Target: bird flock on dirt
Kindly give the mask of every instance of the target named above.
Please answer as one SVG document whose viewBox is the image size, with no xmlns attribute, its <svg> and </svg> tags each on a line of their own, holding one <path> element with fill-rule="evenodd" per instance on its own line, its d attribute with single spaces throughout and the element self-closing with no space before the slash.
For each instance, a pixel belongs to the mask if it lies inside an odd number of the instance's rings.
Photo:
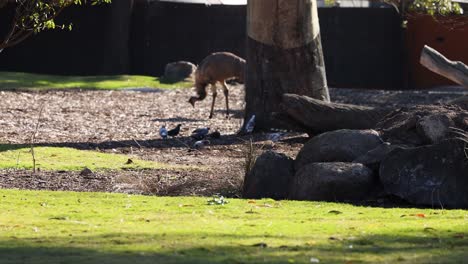
<svg viewBox="0 0 468 264">
<path fill-rule="evenodd" d="M 191 133 L 189 137 L 195 140 L 192 146 L 189 146 L 190 148 L 199 150 L 210 144 L 210 141 L 207 139 L 217 139 L 221 138 L 221 133 L 217 130 L 210 133 L 210 127 L 203 127 L 195 129 Z M 168 130 L 164 124 L 159 130 L 160 137 L 164 140 L 169 137 L 174 138 L 180 134 L 182 124 L 178 124 L 175 128 Z M 246 135 L 246 134 L 250 134 L 253 132 L 255 124 L 255 115 L 252 115 L 251 117 L 244 127 L 239 133 Z M 283 132 L 267 133 L 265 138 L 273 142 L 276 142 L 282 139 L 287 133 Z"/>
<path fill-rule="evenodd" d="M 210 133 L 210 127 L 203 127 L 195 129 L 191 132 L 190 137 L 195 141 L 192 148 L 197 149 L 201 149 L 210 144 L 210 141 L 207 139 L 217 139 L 221 138 L 221 133 L 217 130 Z M 178 124 L 175 128 L 168 130 L 165 125 L 162 125 L 159 130 L 159 134 L 161 138 L 165 140 L 169 137 L 174 138 L 179 135 L 182 125 Z M 244 127 L 244 131 L 241 131 L 245 134 L 249 134 L 253 132 L 255 123 L 255 115 L 252 116 Z"/>
<path fill-rule="evenodd" d="M 214 139 L 218 139 L 222 136 L 220 132 L 216 130 L 216 131 L 210 133 L 210 128 L 208 127 L 204 127 L 202 128 L 198 128 L 191 132 L 191 133 L 190 137 L 195 140 L 193 147 L 195 149 L 201 149 L 210 144 L 210 141 L 206 138 Z M 159 134 L 162 139 L 168 139 L 166 138 L 171 137 L 173 138 L 179 135 L 182 124 L 178 124 L 175 128 L 168 130 L 164 124 L 159 130 Z"/>
</svg>

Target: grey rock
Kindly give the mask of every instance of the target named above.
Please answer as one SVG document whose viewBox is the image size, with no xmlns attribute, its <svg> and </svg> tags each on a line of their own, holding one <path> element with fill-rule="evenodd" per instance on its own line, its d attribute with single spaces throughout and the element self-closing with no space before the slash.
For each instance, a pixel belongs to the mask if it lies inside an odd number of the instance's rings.
<svg viewBox="0 0 468 264">
<path fill-rule="evenodd" d="M 317 162 L 350 162 L 363 155 L 369 151 L 379 146 L 383 142 L 379 136 L 378 132 L 374 130 L 355 130 L 343 129 L 324 133 L 314 137 L 308 142 L 303 147 L 298 154 L 295 163 L 295 167 L 296 171 L 300 169 L 307 164 Z"/>
<path fill-rule="evenodd" d="M 442 140 L 447 137 L 447 135 L 450 131 L 450 127 L 455 127 L 454 121 L 450 119 L 447 115 L 439 114 L 435 114 L 433 115 L 425 116 L 418 120 L 416 124 L 416 128 L 419 134 L 423 138 L 425 143 L 431 144 L 440 142 Z"/>
<path fill-rule="evenodd" d="M 455 137 L 453 133 L 447 133 L 450 132 L 449 127 L 454 127 L 463 130 L 468 130 L 468 111 L 464 110 L 458 106 L 454 105 L 418 105 L 411 107 L 403 107 L 393 112 L 388 115 L 376 125 L 376 129 L 380 132 L 382 138 L 392 144 L 400 144 L 415 147 L 439 142 L 442 140 Z"/>
<path fill-rule="evenodd" d="M 380 145 L 364 154 L 352 161 L 354 163 L 359 163 L 363 164 L 372 169 L 378 171 L 380 164 L 381 161 L 392 151 L 399 148 L 401 148 L 404 146 L 396 145 L 392 145 L 387 142 L 385 142 Z"/>
<path fill-rule="evenodd" d="M 83 176 L 90 176 L 94 175 L 93 171 L 86 167 L 84 169 L 80 171 L 80 175 Z"/>
<path fill-rule="evenodd" d="M 283 199 L 288 196 L 288 188 L 290 181 L 294 175 L 294 171 L 293 160 L 289 157 L 283 154 L 272 152 L 274 151 L 267 151 L 258 157 L 253 168 L 245 177 L 243 189 L 243 197 L 248 198 L 264 198 Z"/>
<path fill-rule="evenodd" d="M 376 182 L 374 178 L 372 170 L 362 164 L 345 162 L 327 162 L 323 163 L 310 163 L 297 172 L 292 182 L 290 189 L 290 194 L 289 198 L 300 200 L 314 200 L 337 201 L 354 201 L 361 200 L 369 194 Z"/>
<path fill-rule="evenodd" d="M 175 82 L 182 81 L 188 78 L 193 78 L 193 76 L 195 72 L 197 67 L 192 63 L 185 61 L 178 61 L 176 62 L 168 63 L 165 67 L 164 76 L 163 80 L 166 82 Z"/>
<path fill-rule="evenodd" d="M 388 154 L 382 162 L 380 166 L 380 180 L 388 193 L 398 196 L 416 205 L 428 205 L 436 207 L 468 208 L 468 158 L 465 153 L 466 144 L 460 140 L 454 139 L 449 139 L 433 145 L 404 149 L 397 149 Z"/>
</svg>

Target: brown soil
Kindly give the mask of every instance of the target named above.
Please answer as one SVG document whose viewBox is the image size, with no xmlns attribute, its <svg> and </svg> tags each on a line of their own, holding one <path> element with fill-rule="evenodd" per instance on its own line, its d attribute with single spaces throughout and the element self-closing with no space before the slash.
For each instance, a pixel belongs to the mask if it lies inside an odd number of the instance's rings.
<svg viewBox="0 0 468 264">
<path fill-rule="evenodd" d="M 225 116 L 223 95 L 217 97 L 214 119 L 208 119 L 211 98 L 209 97 L 192 108 L 187 101 L 193 91 L 188 89 L 145 91 L 54 91 L 37 93 L 25 92 L 0 92 L 0 143 L 21 144 L 29 143 L 38 123 L 39 125 L 35 141 L 38 145 L 59 146 L 67 146 L 82 149 L 98 149 L 105 152 L 122 153 L 137 156 L 143 159 L 176 164 L 206 166 L 207 170 L 155 170 L 95 172 L 88 174 L 77 172 L 56 171 L 52 172 L 40 171 L 35 173 L 23 170 L 0 170 L 0 188 L 8 188 L 119 192 L 165 195 L 211 195 L 217 193 L 232 196 L 239 195 L 244 173 L 244 159 L 250 136 L 239 137 L 235 134 L 241 125 L 243 113 L 243 86 L 235 86 L 230 89 L 230 105 L 233 112 L 228 120 Z M 401 91 L 379 91 L 344 89 L 331 89 L 332 100 L 338 102 L 364 104 L 376 106 L 392 104 L 405 105 L 439 103 L 458 97 L 463 91 L 457 89 L 453 90 L 400 92 Z M 252 139 L 258 149 L 273 149 L 294 157 L 307 138 L 305 134 L 289 133 L 277 142 L 268 141 L 268 134 L 255 134 Z M 221 131 L 222 138 L 211 140 L 210 145 L 202 150 L 193 150 L 189 148 L 194 142 L 189 136 L 193 129 L 206 126 Z M 171 128 L 182 123 L 181 133 L 176 139 L 161 140 L 157 131 L 161 125 Z M 42 107 L 42 114 L 38 122 L 39 113 Z"/>
</svg>

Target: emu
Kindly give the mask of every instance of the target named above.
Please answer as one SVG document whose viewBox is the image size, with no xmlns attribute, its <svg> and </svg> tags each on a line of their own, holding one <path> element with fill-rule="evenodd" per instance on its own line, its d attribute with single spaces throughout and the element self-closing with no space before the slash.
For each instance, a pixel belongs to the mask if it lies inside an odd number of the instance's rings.
<svg viewBox="0 0 468 264">
<path fill-rule="evenodd" d="M 209 118 L 213 117 L 214 106 L 217 94 L 216 84 L 217 82 L 221 83 L 226 102 L 226 116 L 229 117 L 229 91 L 226 84 L 226 79 L 237 78 L 242 84 L 244 81 L 244 74 L 246 62 L 244 59 L 230 52 L 217 52 L 209 55 L 202 60 L 195 73 L 195 89 L 198 96 L 193 96 L 188 100 L 194 108 L 196 102 L 205 99 L 207 94 L 206 88 L 209 84 L 211 85 L 212 99 L 212 103 Z"/>
</svg>

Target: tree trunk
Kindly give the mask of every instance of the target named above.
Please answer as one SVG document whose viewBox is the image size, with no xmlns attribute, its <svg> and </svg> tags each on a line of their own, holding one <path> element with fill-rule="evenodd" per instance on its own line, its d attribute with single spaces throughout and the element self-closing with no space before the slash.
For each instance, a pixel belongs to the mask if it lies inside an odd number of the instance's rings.
<svg viewBox="0 0 468 264">
<path fill-rule="evenodd" d="M 345 104 L 326 102 L 305 96 L 301 96 L 293 94 L 285 94 L 283 97 L 282 108 L 288 115 L 292 119 L 298 123 L 301 131 L 306 130 L 309 134 L 314 134 L 341 129 L 367 129 L 374 128 L 378 121 L 397 108 L 377 108 L 361 106 L 349 104 Z"/>
<path fill-rule="evenodd" d="M 279 112 L 283 94 L 290 93 L 304 95 L 329 102 L 329 96 L 325 73 L 325 68 L 320 37 L 316 0 L 249 0 L 247 8 L 247 56 L 246 79 L 246 100 L 245 121 L 249 120 L 252 115 L 256 115 L 255 131 L 266 130 L 273 128 L 281 128 L 281 124 L 272 118 L 272 113 Z"/>
</svg>

